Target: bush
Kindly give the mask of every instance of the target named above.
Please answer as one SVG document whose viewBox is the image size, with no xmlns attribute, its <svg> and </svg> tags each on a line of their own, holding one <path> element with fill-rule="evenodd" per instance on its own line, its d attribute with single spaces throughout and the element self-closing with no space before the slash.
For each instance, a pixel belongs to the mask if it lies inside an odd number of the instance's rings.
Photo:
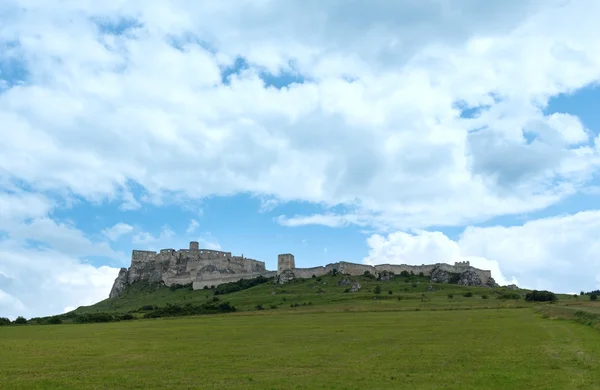
<svg viewBox="0 0 600 390">
<path fill-rule="evenodd" d="M 403 296 L 399 296 L 397 297 L 398 301 L 401 301 L 403 298 Z"/>
<path fill-rule="evenodd" d="M 228 302 L 221 303 L 217 302 L 209 302 L 199 305 L 193 305 L 189 303 L 183 306 L 167 304 L 167 306 L 158 308 L 151 312 L 145 314 L 143 318 L 149 318 L 170 317 L 207 314 L 213 314 L 231 312 L 235 312 L 236 308 Z"/>
<path fill-rule="evenodd" d="M 144 305 L 146 306 L 142 306 L 139 310 L 140 311 L 149 311 L 153 310 L 158 307 L 151 305 Z"/>
<path fill-rule="evenodd" d="M 453 299 L 454 295 L 450 293 L 451 294 L 447 294 L 448 299 Z"/>
<path fill-rule="evenodd" d="M 169 288 L 171 291 L 175 291 L 181 289 L 193 290 L 192 283 L 187 283 L 189 284 L 174 284 L 169 287 Z"/>
<path fill-rule="evenodd" d="M 57 324 L 61 324 L 63 323 L 62 319 L 58 316 L 52 316 L 54 317 L 50 317 L 47 321 L 47 323 L 53 325 Z"/>
<path fill-rule="evenodd" d="M 374 280 L 378 278 L 377 277 L 368 271 L 365 271 L 363 274 L 364 277 Z"/>
<path fill-rule="evenodd" d="M 591 294 L 590 296 L 590 300 L 593 301 L 597 301 L 598 299 L 598 295 L 594 294 Z"/>
<path fill-rule="evenodd" d="M 407 271 L 405 270 L 401 272 L 400 275 L 400 276 L 405 277 L 409 277 L 410 275 L 411 274 Z"/>
<path fill-rule="evenodd" d="M 484 294 L 480 296 L 482 297 L 480 298 L 484 299 L 488 299 L 488 295 Z"/>
<path fill-rule="evenodd" d="M 315 279 L 317 283 L 318 282 L 319 282 L 323 279 L 320 277 L 318 277 Z"/>
<path fill-rule="evenodd" d="M 334 276 L 338 275 L 339 273 L 340 272 L 336 269 L 332 269 L 329 273 L 329 275 Z"/>
<path fill-rule="evenodd" d="M 277 305 L 273 304 L 271 304 L 270 307 L 270 309 L 276 309 L 279 307 Z"/>
<path fill-rule="evenodd" d="M 424 277 L 424 273 L 422 272 L 420 272 L 419 275 L 419 277 Z"/>
<path fill-rule="evenodd" d="M 374 291 L 372 291 L 376 294 L 380 294 L 381 292 L 381 288 L 378 284 L 374 289 Z"/>
<path fill-rule="evenodd" d="M 530 292 L 526 294 L 525 299 L 526 301 L 545 302 L 554 302 L 558 300 L 556 294 L 552 293 L 553 292 L 542 290 L 544 291 L 533 290 L 535 291 Z"/>
<path fill-rule="evenodd" d="M 133 320 L 136 318 L 130 313 L 126 313 L 121 316 L 121 320 Z"/>
<path fill-rule="evenodd" d="M 27 324 L 27 320 L 23 317 L 22 316 L 18 316 L 13 322 L 14 324 L 21 325 Z"/>
<path fill-rule="evenodd" d="M 120 320 L 120 317 L 116 315 L 108 313 L 90 313 L 86 314 L 80 314 L 73 318 L 73 323 L 102 323 L 118 321 Z"/>
<path fill-rule="evenodd" d="M 254 307 L 258 310 L 264 310 L 264 308 L 262 304 L 259 304 Z"/>
<path fill-rule="evenodd" d="M 390 289 L 388 292 L 389 295 L 392 295 L 393 293 L 392 289 L 391 291 Z"/>
<path fill-rule="evenodd" d="M 460 279 L 460 274 L 458 273 L 449 273 L 449 278 L 448 283 L 451 284 L 458 284 L 458 283 Z"/>
<path fill-rule="evenodd" d="M 415 284 L 414 282 L 412 285 L 413 288 L 416 288 L 417 286 L 416 282 Z"/>
<path fill-rule="evenodd" d="M 517 292 L 503 292 L 498 295 L 498 299 L 507 300 L 517 300 L 521 299 L 521 295 Z"/>
<path fill-rule="evenodd" d="M 462 295 L 465 297 L 472 297 L 473 295 L 473 293 L 469 291 L 465 293 Z"/>
<path fill-rule="evenodd" d="M 242 279 L 238 281 L 234 282 L 226 283 L 222 284 L 215 288 L 214 293 L 216 295 L 223 294 L 227 294 L 251 288 L 252 287 L 269 282 L 272 278 L 267 278 L 263 276 L 259 276 L 252 279 Z"/>
<path fill-rule="evenodd" d="M 4 317 L 0 317 L 0 326 L 7 326 L 11 324 L 11 323 L 10 319 Z"/>
</svg>

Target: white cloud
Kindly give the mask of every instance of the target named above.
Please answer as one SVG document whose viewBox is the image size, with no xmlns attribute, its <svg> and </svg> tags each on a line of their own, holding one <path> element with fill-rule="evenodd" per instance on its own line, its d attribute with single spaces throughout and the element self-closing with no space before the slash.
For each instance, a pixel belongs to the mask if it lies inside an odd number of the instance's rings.
<svg viewBox="0 0 600 390">
<path fill-rule="evenodd" d="M 112 241 L 116 240 L 122 236 L 131 233 L 133 230 L 133 226 L 121 222 L 116 224 L 110 228 L 103 229 L 102 233 Z"/>
<path fill-rule="evenodd" d="M 156 250 L 167 248 L 166 246 L 159 248 L 156 246 L 162 243 L 168 242 L 170 238 L 176 234 L 166 225 L 162 227 L 162 228 L 158 236 L 154 236 L 154 235 L 148 232 L 141 232 L 134 235 L 132 240 L 133 244 L 144 245 L 146 250 L 151 250 L 152 247 Z"/>
<path fill-rule="evenodd" d="M 600 211 L 588 211 L 570 215 L 554 217 L 531 221 L 519 226 L 467 227 L 456 242 L 439 232 L 416 231 L 412 233 L 396 232 L 385 236 L 372 234 L 367 241 L 371 251 L 364 261 L 370 264 L 392 263 L 425 264 L 440 262 L 450 263 L 467 260 L 476 267 L 491 270 L 496 281 L 502 284 L 517 282 L 521 287 L 567 292 L 572 291 L 591 290 L 600 287 L 600 260 L 596 257 L 600 247 Z"/>
<path fill-rule="evenodd" d="M 186 233 L 190 234 L 196 231 L 197 229 L 200 225 L 195 219 L 191 219 L 188 228 L 186 229 Z"/>
<path fill-rule="evenodd" d="M 51 249 L 24 248 L 19 242 L 3 239 L 0 243 L 0 299 L 0 316 L 7 316 L 11 318 L 22 315 L 28 318 L 62 313 L 67 306 L 75 307 L 92 304 L 107 298 L 119 269 L 106 266 L 97 267 L 83 263 L 78 259 Z"/>
<path fill-rule="evenodd" d="M 0 35 L 0 40 L 10 40 L 30 75 L 26 86 L 6 90 L 0 97 L 0 119 L 10 131 L 0 147 L 0 168 L 39 189 L 68 190 L 92 200 L 121 195 L 124 209 L 138 208 L 141 201 L 172 199 L 179 192 L 190 198 L 246 192 L 285 202 L 291 200 L 357 206 L 368 223 L 381 223 L 399 228 L 470 223 L 505 214 L 539 210 L 578 191 L 598 168 L 598 151 L 578 119 L 567 114 L 543 115 L 543 107 L 549 97 L 587 85 L 600 79 L 600 45 L 595 25 L 596 2 L 555 1 L 455 2 L 450 10 L 433 1 L 414 3 L 383 1 L 349 7 L 344 3 L 236 2 L 234 7 L 209 2 L 156 4 L 108 2 L 104 5 L 63 5 L 59 12 L 48 4 L 17 2 L 29 11 L 14 14 Z M 298 72 L 311 82 L 284 89 L 265 88 L 258 72 L 262 70 Z M 121 36 L 99 29 L 95 21 L 107 19 L 117 24 L 121 18 L 136 20 L 142 25 Z M 231 85 L 221 85 L 219 67 L 231 66 L 237 55 L 246 58 L 251 65 L 245 73 L 231 76 Z M 461 119 L 455 106 L 459 101 L 471 106 L 490 105 L 477 119 Z M 149 193 L 137 199 L 125 190 L 132 181 Z M 532 131 L 537 141 L 527 145 L 522 131 Z M 213 52 L 194 42 L 206 42 Z"/>
</svg>

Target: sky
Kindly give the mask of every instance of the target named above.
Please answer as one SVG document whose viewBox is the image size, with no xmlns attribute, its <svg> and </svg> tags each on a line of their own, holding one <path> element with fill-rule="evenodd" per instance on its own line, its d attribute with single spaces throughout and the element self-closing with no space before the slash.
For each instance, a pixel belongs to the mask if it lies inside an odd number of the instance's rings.
<svg viewBox="0 0 600 390">
<path fill-rule="evenodd" d="M 278 253 L 293 253 L 300 268 L 342 261 L 371 264 L 394 263 L 418 264 L 469 260 L 477 268 L 489 269 L 498 283 L 559 292 L 587 291 L 600 287 L 600 36 L 600 2 L 593 0 L 507 0 L 499 2 L 449 0 L 257 0 L 148 2 L 140 0 L 68 1 L 6 0 L 0 1 L 0 317 L 52 315 L 106 299 L 120 267 L 129 267 L 132 249 L 187 248 L 191 239 L 208 249 L 220 249 L 263 261 L 274 271 Z"/>
</svg>

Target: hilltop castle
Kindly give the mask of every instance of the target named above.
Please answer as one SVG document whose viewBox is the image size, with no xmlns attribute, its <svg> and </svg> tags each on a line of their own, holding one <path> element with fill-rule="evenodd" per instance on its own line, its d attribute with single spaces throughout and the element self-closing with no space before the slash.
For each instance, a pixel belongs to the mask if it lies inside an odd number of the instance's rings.
<svg viewBox="0 0 600 390">
<path fill-rule="evenodd" d="M 294 256 L 290 254 L 279 254 L 277 271 L 267 271 L 264 262 L 239 256 L 234 256 L 229 252 L 200 249 L 198 242 L 192 241 L 188 249 L 164 249 L 159 252 L 138 250 L 133 250 L 130 269 L 121 268 L 110 293 L 109 298 L 119 297 L 129 285 L 140 280 L 156 283 L 163 283 L 168 286 L 192 284 L 192 288 L 196 290 L 260 276 L 275 277 L 278 283 L 285 283 L 296 278 L 308 278 L 325 275 L 335 270 L 340 273 L 351 275 L 362 275 L 367 271 L 374 275 L 385 273 L 399 274 L 405 271 L 411 273 L 428 275 L 432 277 L 441 273 L 463 274 L 469 276 L 462 279 L 464 284 L 491 286 L 495 284 L 490 271 L 474 268 L 468 262 L 457 262 L 453 265 L 442 263 L 427 265 L 384 264 L 375 266 L 343 262 L 334 263 L 324 266 L 309 268 L 296 268 Z"/>
</svg>

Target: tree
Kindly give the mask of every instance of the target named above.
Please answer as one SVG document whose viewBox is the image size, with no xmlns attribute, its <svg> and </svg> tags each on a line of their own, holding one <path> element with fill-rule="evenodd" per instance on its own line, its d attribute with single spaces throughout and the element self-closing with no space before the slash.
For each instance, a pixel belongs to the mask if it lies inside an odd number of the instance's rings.
<svg viewBox="0 0 600 390">
<path fill-rule="evenodd" d="M 4 317 L 0 317 L 0 326 L 7 326 L 11 324 L 11 323 L 10 319 Z"/>
<path fill-rule="evenodd" d="M 381 292 L 381 288 L 378 284 L 374 289 L 374 293 L 376 294 L 380 294 Z"/>
<path fill-rule="evenodd" d="M 596 301 L 598 300 L 598 296 L 595 294 L 591 294 L 590 296 L 590 300 L 592 301 Z"/>
<path fill-rule="evenodd" d="M 453 299 L 454 295 L 451 293 L 447 295 L 448 299 Z"/>
<path fill-rule="evenodd" d="M 542 291 L 535 290 L 531 292 L 526 294 L 525 299 L 526 301 L 549 302 L 554 302 L 558 300 L 558 297 L 553 293 L 549 291 L 544 290 Z"/>
<path fill-rule="evenodd" d="M 23 317 L 22 316 L 18 316 L 14 321 L 14 322 L 12 323 L 21 325 L 23 324 L 27 324 L 27 320 Z"/>
</svg>

